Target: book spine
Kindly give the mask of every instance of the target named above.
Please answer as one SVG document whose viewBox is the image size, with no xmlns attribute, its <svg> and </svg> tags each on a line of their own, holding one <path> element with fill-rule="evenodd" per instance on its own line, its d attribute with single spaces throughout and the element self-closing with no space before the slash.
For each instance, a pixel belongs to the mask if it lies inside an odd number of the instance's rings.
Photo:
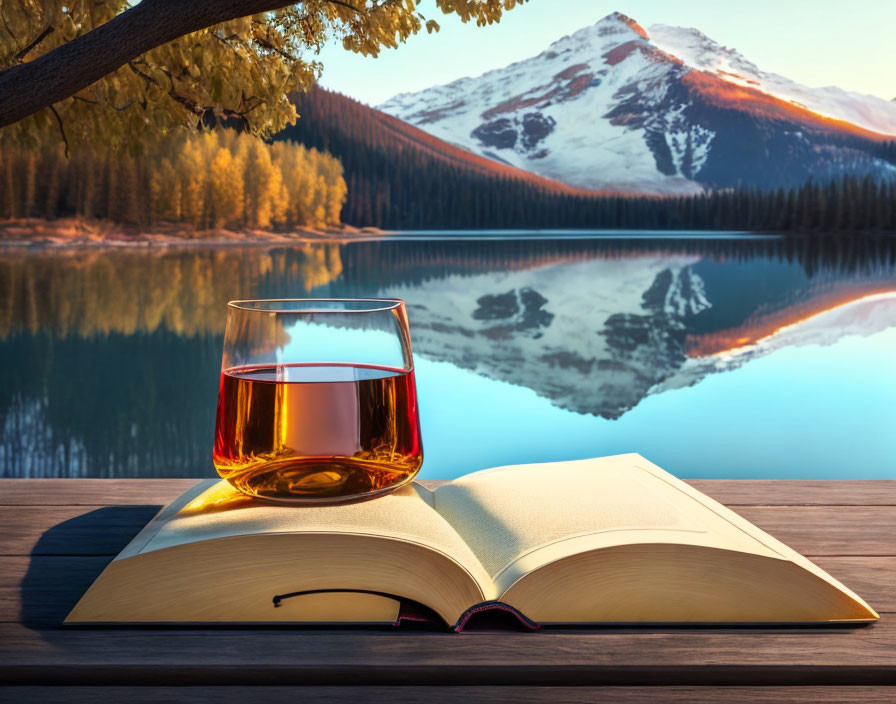
<svg viewBox="0 0 896 704">
<path fill-rule="evenodd" d="M 452 628 L 455 632 L 461 632 L 466 628 L 473 617 L 482 614 L 489 616 L 500 616 L 500 626 L 506 628 L 507 622 L 506 615 L 511 616 L 510 625 L 515 625 L 524 630 L 536 631 L 541 626 L 527 617 L 517 609 L 505 603 L 498 601 L 488 601 L 475 605 L 464 612 L 459 620 Z"/>
</svg>

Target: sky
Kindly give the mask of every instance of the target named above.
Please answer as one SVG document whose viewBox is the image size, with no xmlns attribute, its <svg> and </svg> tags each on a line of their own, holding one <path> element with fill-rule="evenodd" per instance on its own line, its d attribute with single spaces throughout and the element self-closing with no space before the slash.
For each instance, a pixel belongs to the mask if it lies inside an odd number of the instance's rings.
<svg viewBox="0 0 896 704">
<path fill-rule="evenodd" d="M 385 51 L 376 59 L 354 55 L 335 45 L 326 47 L 318 58 L 325 64 L 321 84 L 374 106 L 398 93 L 416 91 L 467 76 L 474 76 L 538 54 L 552 42 L 617 11 L 627 14 L 646 28 L 655 23 L 695 27 L 714 40 L 737 50 L 761 68 L 812 86 L 832 85 L 889 99 L 896 97 L 896 0 L 758 0 L 727 2 L 716 0 L 626 0 L 532 0 L 508 13 L 499 24 L 483 28 L 461 23 L 456 17 L 442 15 L 432 0 L 423 0 L 419 11 L 441 23 L 441 31 L 434 35 L 418 34 L 396 50 Z"/>
</svg>

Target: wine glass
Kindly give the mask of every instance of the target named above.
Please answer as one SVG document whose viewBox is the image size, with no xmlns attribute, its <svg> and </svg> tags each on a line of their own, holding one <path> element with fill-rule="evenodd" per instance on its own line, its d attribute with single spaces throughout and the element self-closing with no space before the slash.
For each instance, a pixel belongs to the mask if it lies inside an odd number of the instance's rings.
<svg viewBox="0 0 896 704">
<path fill-rule="evenodd" d="M 217 473 L 246 495 L 268 500 L 298 504 L 318 504 L 345 502 L 389 493 L 414 479 L 423 459 L 412 357 L 405 304 L 401 299 L 278 299 L 233 301 L 229 303 L 220 380 L 213 459 Z"/>
</svg>

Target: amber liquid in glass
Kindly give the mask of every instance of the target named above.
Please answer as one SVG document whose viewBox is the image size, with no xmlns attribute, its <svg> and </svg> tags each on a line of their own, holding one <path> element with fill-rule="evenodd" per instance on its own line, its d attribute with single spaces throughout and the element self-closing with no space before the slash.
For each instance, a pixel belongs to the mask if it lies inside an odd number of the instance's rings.
<svg viewBox="0 0 896 704">
<path fill-rule="evenodd" d="M 232 368 L 221 373 L 213 459 L 217 472 L 245 494 L 279 501 L 319 503 L 384 493 L 412 479 L 422 464 L 422 449 L 413 372 L 383 367 L 331 363 L 252 366 Z"/>
</svg>

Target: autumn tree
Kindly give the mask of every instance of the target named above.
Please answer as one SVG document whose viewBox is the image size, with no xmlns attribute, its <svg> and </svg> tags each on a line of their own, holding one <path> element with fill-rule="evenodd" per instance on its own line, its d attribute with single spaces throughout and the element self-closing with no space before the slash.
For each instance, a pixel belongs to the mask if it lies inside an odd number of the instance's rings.
<svg viewBox="0 0 896 704">
<path fill-rule="evenodd" d="M 202 225 L 205 202 L 205 181 L 204 162 L 201 150 L 197 140 L 187 140 L 179 154 L 177 163 L 181 196 L 181 212 L 183 220 L 198 228 Z"/>
<path fill-rule="evenodd" d="M 321 67 L 314 59 L 325 41 L 336 37 L 347 50 L 375 56 L 383 47 L 394 47 L 425 27 L 431 33 L 439 26 L 418 11 L 419 0 L 308 0 L 298 3 L 271 0 L 113 0 L 5 0 L 0 8 L 0 123 L 2 140 L 29 143 L 52 130 L 66 141 L 99 140 L 113 147 L 150 141 L 183 126 L 193 126 L 211 118 L 238 120 L 249 133 L 267 137 L 297 119 L 288 94 L 311 86 Z M 482 25 L 498 21 L 504 12 L 525 0 L 434 0 L 439 10 Z"/>
<path fill-rule="evenodd" d="M 242 217 L 244 204 L 243 197 L 243 176 L 241 171 L 235 168 L 233 155 L 225 147 L 220 147 L 209 165 L 208 189 L 207 194 L 208 222 L 211 226 L 220 228 L 226 225 L 235 224 Z"/>
<path fill-rule="evenodd" d="M 179 221 L 181 217 L 181 198 L 182 190 L 178 180 L 178 176 L 170 159 L 166 157 L 162 157 L 155 168 L 150 171 L 149 182 L 149 216 L 152 221 Z"/>
<path fill-rule="evenodd" d="M 255 228 L 269 228 L 272 222 L 283 210 L 280 204 L 282 180 L 281 174 L 272 162 L 269 147 L 258 140 L 252 140 L 245 151 L 243 176 L 244 190 L 244 214 L 246 225 Z"/>
<path fill-rule="evenodd" d="M 66 216 L 107 219 L 119 223 L 142 226 L 163 223 L 182 223 L 187 229 L 226 228 L 281 229 L 338 226 L 347 191 L 340 162 L 329 154 L 291 142 L 266 143 L 255 137 L 229 129 L 213 129 L 165 138 L 136 155 L 100 145 L 80 144 L 68 158 L 58 143 L 37 147 L 0 147 L 0 220 L 37 216 L 51 218 Z M 32 177 L 37 169 L 42 177 Z"/>
</svg>

